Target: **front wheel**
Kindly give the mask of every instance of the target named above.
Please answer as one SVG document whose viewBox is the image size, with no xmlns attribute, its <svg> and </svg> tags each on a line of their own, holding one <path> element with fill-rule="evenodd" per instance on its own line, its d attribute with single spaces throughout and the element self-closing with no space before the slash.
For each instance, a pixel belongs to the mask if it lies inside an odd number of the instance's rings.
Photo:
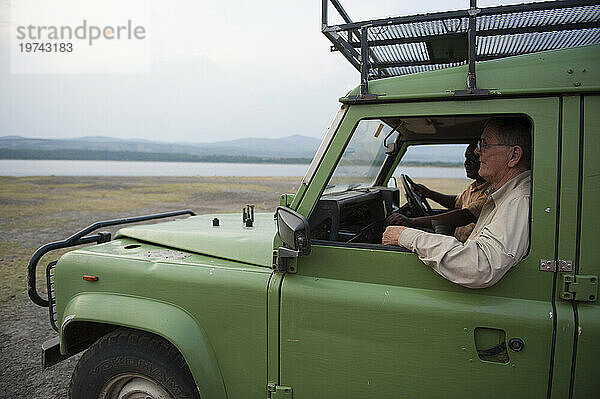
<svg viewBox="0 0 600 399">
<path fill-rule="evenodd" d="M 73 373 L 70 388 L 70 399 L 149 399 L 199 399 L 195 382 L 183 357 L 175 347 L 163 338 L 144 332 L 119 329 L 104 336 L 94 343 L 80 359 Z"/>
</svg>

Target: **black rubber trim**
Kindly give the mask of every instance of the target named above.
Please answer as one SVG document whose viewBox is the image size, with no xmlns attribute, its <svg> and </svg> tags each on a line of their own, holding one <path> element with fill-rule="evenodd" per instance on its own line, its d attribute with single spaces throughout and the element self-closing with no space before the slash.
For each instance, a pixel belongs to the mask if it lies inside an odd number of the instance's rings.
<svg viewBox="0 0 600 399">
<path fill-rule="evenodd" d="M 283 276 L 279 282 L 277 289 L 277 294 L 276 298 L 270 298 L 276 302 L 278 307 L 277 321 L 278 325 L 277 336 L 276 341 L 277 339 L 277 370 L 276 372 L 277 376 L 276 381 L 268 381 L 271 382 L 276 382 L 278 385 L 280 381 L 281 369 L 281 344 L 280 340 L 281 334 L 281 299 L 281 286 L 283 282 Z M 269 332 L 269 324 L 274 322 L 267 317 L 267 348 L 269 351 L 269 341 L 270 337 Z M 269 278 L 267 286 L 267 291 L 271 287 L 272 281 L 275 276 L 275 272 L 272 272 Z M 267 292 L 267 316 L 269 307 L 270 309 L 269 301 L 270 297 Z M 267 361 L 267 367 L 270 363 Z M 268 353 L 267 355 L 267 359 L 268 361 Z"/>
<path fill-rule="evenodd" d="M 572 306 L 574 315 L 574 334 L 573 341 L 574 339 L 572 357 L 571 374 L 569 388 L 569 399 L 573 399 L 574 384 L 575 380 L 576 358 L 578 343 L 579 318 L 576 302 L 572 302 Z"/>
<path fill-rule="evenodd" d="M 283 362 L 282 355 L 281 344 L 282 330 L 281 332 L 282 326 L 282 310 L 283 306 L 282 302 L 283 298 L 283 285 L 284 281 L 288 274 L 287 273 L 282 276 L 279 282 L 278 291 L 278 298 L 277 298 L 279 306 L 278 313 L 278 332 L 277 336 L 278 346 L 278 358 L 277 383 L 279 384 L 281 383 L 282 369 L 282 360 Z"/>
<path fill-rule="evenodd" d="M 322 240 L 318 239 L 314 239 L 310 241 L 314 245 L 329 246 L 333 247 L 352 248 L 363 249 L 382 250 L 398 252 L 412 252 L 407 249 L 403 247 L 397 246 L 393 246 L 380 244 L 362 243 L 351 243 L 334 241 Z"/>
</svg>

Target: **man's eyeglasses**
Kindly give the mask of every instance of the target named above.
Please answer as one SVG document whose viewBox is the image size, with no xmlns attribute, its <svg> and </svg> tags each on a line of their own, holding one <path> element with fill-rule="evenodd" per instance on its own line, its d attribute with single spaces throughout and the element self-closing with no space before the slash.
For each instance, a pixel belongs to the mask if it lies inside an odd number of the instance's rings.
<svg viewBox="0 0 600 399">
<path fill-rule="evenodd" d="M 486 149 L 490 147 L 501 146 L 506 146 L 510 147 L 515 145 L 511 144 L 493 144 L 483 143 L 480 139 L 477 143 L 477 148 L 478 148 L 480 152 L 482 152 Z"/>
</svg>

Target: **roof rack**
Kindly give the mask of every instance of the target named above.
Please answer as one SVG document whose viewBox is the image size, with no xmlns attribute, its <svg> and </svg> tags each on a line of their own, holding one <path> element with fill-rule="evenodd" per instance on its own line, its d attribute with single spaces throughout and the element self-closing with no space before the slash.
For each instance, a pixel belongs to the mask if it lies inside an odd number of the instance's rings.
<svg viewBox="0 0 600 399">
<path fill-rule="evenodd" d="M 456 90 L 454 95 L 488 95 L 490 90 L 477 88 L 475 68 L 476 62 L 542 51 L 596 44 L 600 43 L 600 0 L 564 0 L 482 8 L 478 8 L 475 0 L 470 0 L 470 9 L 353 22 L 338 0 L 322 0 L 322 32 L 333 44 L 331 50 L 340 52 L 361 74 L 360 90 L 357 100 L 368 100 L 377 97 L 367 92 L 369 80 L 415 73 L 468 64 L 468 69 L 466 90 Z M 346 23 L 338 25 L 328 25 L 328 8 L 330 2 Z"/>
</svg>

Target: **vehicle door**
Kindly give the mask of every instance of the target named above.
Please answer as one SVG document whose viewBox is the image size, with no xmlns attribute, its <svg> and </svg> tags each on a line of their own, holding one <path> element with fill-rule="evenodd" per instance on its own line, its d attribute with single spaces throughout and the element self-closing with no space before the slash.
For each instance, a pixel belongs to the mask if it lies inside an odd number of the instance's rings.
<svg viewBox="0 0 600 399">
<path fill-rule="evenodd" d="M 560 213 L 556 234 L 557 246 L 556 266 L 557 270 L 556 287 L 557 341 L 552 384 L 552 398 L 585 398 L 600 397 L 600 387 L 597 382 L 600 348 L 600 306 L 597 299 L 600 270 L 598 239 L 600 235 L 600 217 L 597 209 L 600 192 L 600 164 L 598 157 L 600 138 L 597 133 L 600 126 L 600 95 L 578 95 L 561 98 L 562 116 L 560 136 L 562 147 L 559 167 L 561 176 L 559 201 Z"/>
<path fill-rule="evenodd" d="M 359 247 L 336 242 L 313 245 L 310 255 L 299 257 L 293 272 L 285 275 L 281 286 L 279 347 L 280 351 L 279 382 L 292 389 L 295 399 L 323 397 L 331 398 L 470 397 L 506 398 L 511 397 L 545 397 L 547 392 L 553 341 L 553 273 L 540 272 L 540 259 L 551 258 L 555 252 L 554 232 L 556 223 L 556 199 L 559 98 L 501 99 L 478 101 L 431 102 L 351 106 L 301 200 L 297 210 L 307 217 L 321 193 L 359 121 L 365 118 L 402 116 L 526 114 L 534 124 L 533 180 L 530 250 L 528 256 L 493 287 L 475 290 L 462 287 L 445 280 L 424 264 L 414 254 L 387 247 Z M 501 348 L 510 342 L 517 342 L 516 351 Z"/>
</svg>

